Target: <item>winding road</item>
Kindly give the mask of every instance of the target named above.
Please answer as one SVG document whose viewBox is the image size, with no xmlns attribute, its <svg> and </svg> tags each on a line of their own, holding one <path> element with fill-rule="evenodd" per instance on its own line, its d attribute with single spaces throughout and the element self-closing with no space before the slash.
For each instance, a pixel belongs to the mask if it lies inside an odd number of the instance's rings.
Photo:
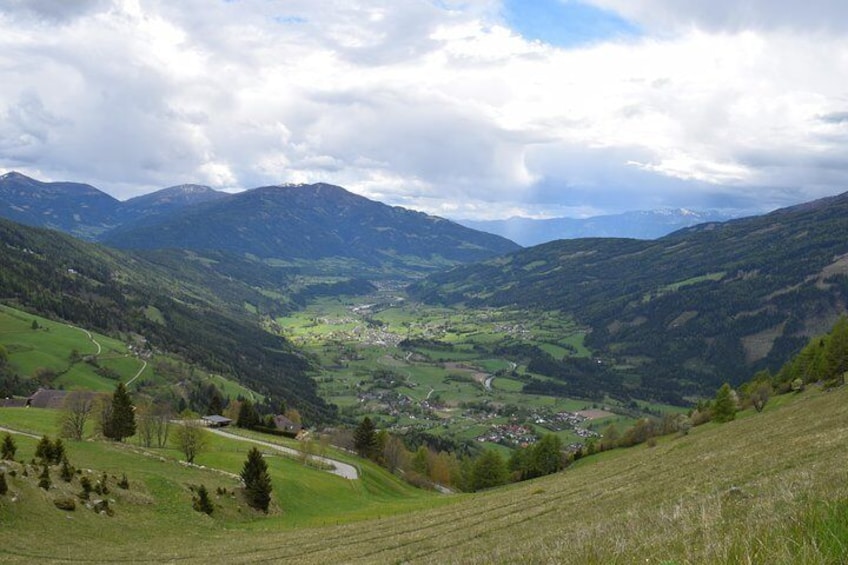
<svg viewBox="0 0 848 565">
<path fill-rule="evenodd" d="M 309 455 L 310 459 L 332 467 L 327 471 L 343 478 L 351 480 L 357 480 L 359 476 L 358 470 L 352 465 L 337 460 L 315 455 Z M 284 453 L 298 457 L 304 455 L 301 451 L 269 442 L 243 437 L 239 435 L 230 433 L 217 428 L 209 428 L 208 431 L 227 438 L 252 443 Z"/>
</svg>

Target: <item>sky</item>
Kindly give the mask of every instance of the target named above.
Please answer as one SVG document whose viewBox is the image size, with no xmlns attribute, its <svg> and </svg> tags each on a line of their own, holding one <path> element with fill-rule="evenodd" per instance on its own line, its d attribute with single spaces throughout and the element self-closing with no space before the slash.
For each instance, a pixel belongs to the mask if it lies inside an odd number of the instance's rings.
<svg viewBox="0 0 848 565">
<path fill-rule="evenodd" d="M 847 191 L 848 183 L 848 1 L 833 0 L 251 0 L 0 0 L 0 173 L 15 170 L 42 180 L 86 182 L 122 200 L 173 185 L 193 182 L 232 192 L 264 185 L 323 182 L 335 184 L 372 199 L 452 218 L 575 217 L 660 208 L 718 209 L 754 213 Z"/>
</svg>

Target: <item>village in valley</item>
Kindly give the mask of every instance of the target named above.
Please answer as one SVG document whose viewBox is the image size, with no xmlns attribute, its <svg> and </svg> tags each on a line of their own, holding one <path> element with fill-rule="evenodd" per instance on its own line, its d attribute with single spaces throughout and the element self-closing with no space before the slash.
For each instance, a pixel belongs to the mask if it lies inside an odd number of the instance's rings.
<svg viewBox="0 0 848 565">
<path fill-rule="evenodd" d="M 407 302 L 395 291 L 385 290 L 359 300 L 323 300 L 292 316 L 273 321 L 275 329 L 319 358 L 323 373 L 317 378 L 324 395 L 339 406 L 343 414 L 354 420 L 369 415 L 383 428 L 399 433 L 422 432 L 450 439 L 515 448 L 530 445 L 547 433 L 554 433 L 574 450 L 600 435 L 600 430 L 614 422 L 624 426 L 633 421 L 628 411 L 583 400 L 525 394 L 522 389 L 527 377 L 517 363 L 491 353 L 496 343 L 538 343 L 557 355 L 589 354 L 582 346 L 582 333 L 570 320 L 546 314 L 529 322 L 508 311 L 491 309 L 474 312 L 429 308 Z"/>
</svg>

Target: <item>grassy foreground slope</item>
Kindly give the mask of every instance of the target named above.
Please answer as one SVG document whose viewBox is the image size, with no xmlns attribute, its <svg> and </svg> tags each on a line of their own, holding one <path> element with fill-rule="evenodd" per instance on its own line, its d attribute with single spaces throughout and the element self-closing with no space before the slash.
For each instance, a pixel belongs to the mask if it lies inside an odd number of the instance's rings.
<svg viewBox="0 0 848 565">
<path fill-rule="evenodd" d="M 793 397 L 774 398 L 763 414 L 741 413 L 738 420 L 722 425 L 710 424 L 693 429 L 689 436 L 664 438 L 656 446 L 614 451 L 581 462 L 557 475 L 481 494 L 457 496 L 453 504 L 334 526 L 305 527 L 272 519 L 220 524 L 184 512 L 178 528 L 155 527 L 148 523 L 127 521 L 120 536 L 110 519 L 102 518 L 103 535 L 73 543 L 62 543 L 78 525 L 54 509 L 59 518 L 49 517 L 53 534 L 23 535 L 22 527 L 43 532 L 43 522 L 27 521 L 22 506 L 10 511 L 7 499 L 0 498 L 4 526 L 0 532 L 0 559 L 13 561 L 160 562 L 201 563 L 211 562 L 362 563 L 434 562 L 481 563 L 840 563 L 848 549 L 848 387 L 830 392 L 809 391 Z M 169 503 L 158 499 L 151 506 Z"/>
</svg>

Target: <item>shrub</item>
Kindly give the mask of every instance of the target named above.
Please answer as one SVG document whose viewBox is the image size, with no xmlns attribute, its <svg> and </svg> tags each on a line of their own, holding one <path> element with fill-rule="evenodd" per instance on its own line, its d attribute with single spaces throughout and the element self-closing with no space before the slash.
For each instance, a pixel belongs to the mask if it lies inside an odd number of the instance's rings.
<svg viewBox="0 0 848 565">
<path fill-rule="evenodd" d="M 75 500 L 71 497 L 61 497 L 54 500 L 54 504 L 58 509 L 68 511 L 73 511 L 76 509 L 76 505 Z"/>
<path fill-rule="evenodd" d="M 0 472 L 0 495 L 5 495 L 8 491 L 8 485 L 6 481 L 5 474 L 6 473 Z"/>
<path fill-rule="evenodd" d="M 80 479 L 80 483 L 83 490 L 81 494 L 79 495 L 81 499 L 85 500 L 89 499 L 91 493 L 93 489 L 91 481 L 88 476 L 82 476 Z"/>
<path fill-rule="evenodd" d="M 127 490 L 129 489 L 129 484 L 128 479 L 125 473 L 122 473 L 122 478 L 118 481 L 117 486 L 122 489 Z"/>
<path fill-rule="evenodd" d="M 44 490 L 48 490 L 52 484 L 50 479 L 48 466 L 45 464 L 43 468 L 42 472 L 39 477 L 38 486 Z"/>
</svg>

